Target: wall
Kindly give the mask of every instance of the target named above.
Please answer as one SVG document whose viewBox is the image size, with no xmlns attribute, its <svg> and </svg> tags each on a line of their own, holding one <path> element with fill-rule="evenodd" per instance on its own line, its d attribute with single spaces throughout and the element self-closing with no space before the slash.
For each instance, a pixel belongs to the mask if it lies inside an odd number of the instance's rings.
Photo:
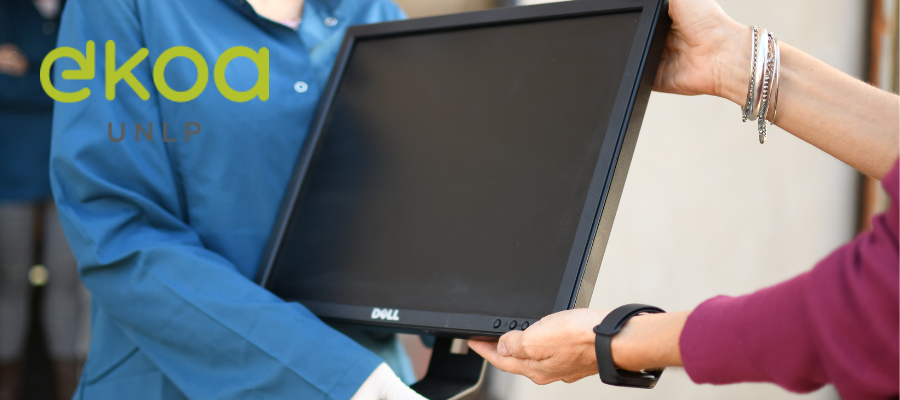
<svg viewBox="0 0 900 400">
<path fill-rule="evenodd" d="M 770 129 L 768 143 L 759 146 L 754 123 L 741 124 L 739 106 L 722 99 L 707 97 L 681 97 L 656 93 L 652 95 L 596 288 L 591 307 L 608 309 L 631 302 L 654 304 L 670 310 L 688 309 L 717 294 L 741 295 L 776 283 L 806 270 L 854 234 L 858 175 L 854 170 L 776 127 Z M 761 0 L 757 1 L 723 0 L 719 2 L 728 14 L 743 24 L 758 24 L 773 30 L 781 39 L 856 77 L 863 73 L 866 36 L 866 2 L 853 0 Z M 838 397 L 830 388 L 805 396 L 793 395 L 772 385 L 746 384 L 718 387 L 694 385 L 682 370 L 667 370 L 656 389 L 649 391 L 606 387 L 595 376 L 573 384 L 535 385 L 524 378 L 493 373 L 492 398 L 517 399 L 787 399 L 798 398 L 829 399 Z"/>
</svg>

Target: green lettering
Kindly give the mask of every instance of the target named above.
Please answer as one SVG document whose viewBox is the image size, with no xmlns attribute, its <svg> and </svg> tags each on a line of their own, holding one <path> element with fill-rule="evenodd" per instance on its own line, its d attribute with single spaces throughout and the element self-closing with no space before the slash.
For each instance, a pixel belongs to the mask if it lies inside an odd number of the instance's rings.
<svg viewBox="0 0 900 400">
<path fill-rule="evenodd" d="M 90 88 L 83 88 L 76 92 L 71 93 L 59 91 L 53 86 L 51 78 L 51 68 L 55 61 L 61 58 L 67 57 L 73 59 L 78 63 L 80 70 L 68 70 L 61 72 L 62 79 L 71 80 L 89 80 L 94 78 L 95 74 L 95 43 L 89 40 L 86 44 L 86 54 L 82 54 L 76 49 L 67 47 L 63 47 L 52 50 L 45 58 L 42 63 L 40 73 L 40 79 L 42 87 L 49 97 L 57 101 L 67 103 L 73 103 L 81 101 L 90 96 Z"/>
<path fill-rule="evenodd" d="M 269 54 L 268 49 L 264 47 L 257 53 L 246 47 L 234 47 L 224 52 L 216 62 L 214 72 L 214 79 L 217 87 L 224 97 L 232 101 L 241 103 L 246 102 L 258 96 L 261 101 L 266 101 L 269 96 Z M 240 57 L 246 57 L 253 61 L 257 68 L 259 76 L 257 81 L 253 88 L 245 92 L 239 92 L 232 89 L 228 84 L 225 78 L 225 71 L 228 64 L 234 59 Z"/>
<path fill-rule="evenodd" d="M 115 65 L 116 61 L 116 47 L 112 40 L 106 42 L 106 97 L 109 101 L 115 99 L 116 84 L 123 79 L 132 88 L 141 99 L 145 101 L 149 99 L 149 93 L 143 85 L 137 80 L 132 71 L 140 62 L 148 56 L 149 52 L 146 48 L 142 48 L 136 53 L 124 64 L 118 70 Z"/>
<path fill-rule="evenodd" d="M 160 55 L 154 67 L 153 76 L 156 87 L 162 96 L 174 102 L 185 102 L 193 100 L 201 94 L 207 86 L 209 77 L 208 65 L 202 55 L 195 50 L 187 47 L 180 46 L 178 47 L 170 48 Z M 165 81 L 164 73 L 166 65 L 173 59 L 178 57 L 185 57 L 194 63 L 197 69 L 198 73 L 197 81 L 189 90 L 182 92 L 175 91 L 169 87 Z"/>
</svg>

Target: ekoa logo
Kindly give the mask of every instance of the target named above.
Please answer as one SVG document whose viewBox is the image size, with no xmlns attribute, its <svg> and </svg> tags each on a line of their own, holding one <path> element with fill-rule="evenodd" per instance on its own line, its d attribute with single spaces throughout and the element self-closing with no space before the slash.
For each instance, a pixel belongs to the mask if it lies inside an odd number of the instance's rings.
<svg viewBox="0 0 900 400">
<path fill-rule="evenodd" d="M 395 309 L 387 309 L 373 308 L 371 316 L 371 319 L 378 319 L 392 321 L 399 321 L 399 310 Z"/>
</svg>

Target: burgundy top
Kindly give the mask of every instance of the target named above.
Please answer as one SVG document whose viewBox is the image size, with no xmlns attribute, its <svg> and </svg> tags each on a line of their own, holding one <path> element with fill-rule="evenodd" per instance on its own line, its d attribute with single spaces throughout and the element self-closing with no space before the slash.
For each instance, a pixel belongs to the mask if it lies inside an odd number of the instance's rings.
<svg viewBox="0 0 900 400">
<path fill-rule="evenodd" d="M 900 261 L 898 257 L 898 199 L 898 166 L 896 162 L 882 183 L 892 200 L 889 211 L 872 219 L 873 228 L 833 252 L 811 270 L 783 283 L 740 297 L 719 296 L 706 301 L 696 308 L 688 318 L 680 339 L 680 347 L 686 372 L 695 383 L 722 384 L 744 382 L 772 382 L 794 392 L 809 392 L 831 382 L 845 400 L 897 398 L 900 391 L 900 305 Z"/>
</svg>

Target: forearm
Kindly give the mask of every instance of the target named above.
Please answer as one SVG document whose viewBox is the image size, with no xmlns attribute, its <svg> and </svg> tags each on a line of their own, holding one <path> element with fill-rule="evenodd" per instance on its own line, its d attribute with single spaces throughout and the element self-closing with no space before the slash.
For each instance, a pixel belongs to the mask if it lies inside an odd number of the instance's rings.
<svg viewBox="0 0 900 400">
<path fill-rule="evenodd" d="M 665 314 L 646 314 L 635 317 L 628 321 L 619 334 L 613 337 L 611 348 L 614 363 L 619 368 L 632 371 L 661 369 L 672 366 L 682 366 L 682 362 L 679 344 L 681 333 L 690 312 L 685 311 Z"/>
<path fill-rule="evenodd" d="M 778 96 L 776 124 L 788 132 L 828 153 L 869 176 L 880 179 L 889 171 L 900 150 L 900 98 L 896 95 L 877 89 L 838 70 L 783 42 L 779 45 L 781 49 L 780 87 Z M 728 99 L 743 107 L 746 102 L 750 60 L 750 29 L 744 26 L 734 25 L 730 43 L 726 44 L 718 60 L 719 78 L 715 94 Z"/>
</svg>

